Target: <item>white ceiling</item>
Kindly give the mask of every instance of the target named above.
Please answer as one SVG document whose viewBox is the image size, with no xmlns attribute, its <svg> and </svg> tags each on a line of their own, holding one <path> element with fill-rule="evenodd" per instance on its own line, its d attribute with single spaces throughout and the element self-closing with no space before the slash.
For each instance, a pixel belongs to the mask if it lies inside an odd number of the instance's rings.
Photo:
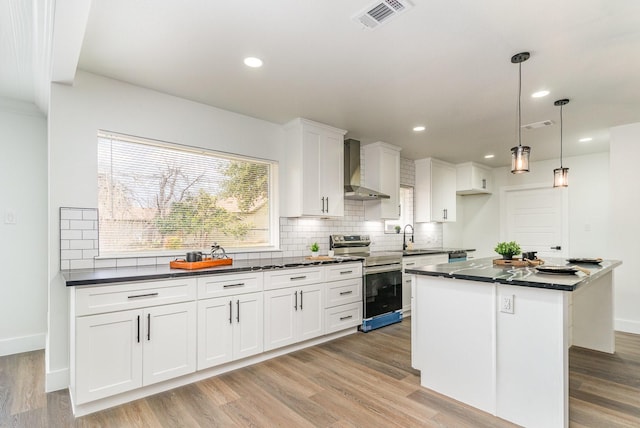
<svg viewBox="0 0 640 428">
<path fill-rule="evenodd" d="M 564 156 L 607 151 L 610 127 L 640 121 L 640 3 L 636 0 L 412 0 L 414 8 L 374 30 L 367 30 L 349 18 L 369 4 L 368 0 L 241 0 L 231 1 L 207 0 L 0 0 L 0 62 L 0 96 L 35 102 L 42 107 L 42 74 L 53 80 L 72 80 L 76 64 L 80 69 L 273 122 L 284 123 L 295 117 L 304 117 L 348 130 L 347 136 L 366 143 L 380 140 L 403 147 L 402 156 L 415 159 L 430 156 L 457 163 L 471 160 L 494 166 L 509 163 L 509 149 L 518 142 L 516 114 L 518 67 L 510 62 L 511 55 L 528 50 L 532 57 L 522 65 L 522 124 L 547 120 L 559 121 L 559 109 L 552 102 L 563 97 L 572 101 L 564 107 Z M 523 144 L 532 146 L 532 161 L 559 157 L 560 130 L 558 125 L 522 132 Z M 261 69 L 249 69 L 241 63 L 245 56 L 258 56 L 265 61 Z M 529 94 L 544 88 L 552 94 L 535 100 Z M 46 40 L 47 32 L 54 34 L 52 48 L 32 40 Z M 419 123 L 428 126 L 426 132 L 416 133 L 410 129 Z M 50 11 L 50 31 L 39 10 Z M 579 137 L 592 136 L 593 142 L 579 143 Z M 497 155 L 492 161 L 482 158 L 487 152 Z"/>
</svg>

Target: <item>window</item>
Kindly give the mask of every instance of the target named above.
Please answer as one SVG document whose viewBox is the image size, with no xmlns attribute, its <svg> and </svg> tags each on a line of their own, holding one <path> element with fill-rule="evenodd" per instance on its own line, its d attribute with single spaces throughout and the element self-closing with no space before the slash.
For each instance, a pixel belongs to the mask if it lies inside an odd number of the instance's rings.
<svg viewBox="0 0 640 428">
<path fill-rule="evenodd" d="M 101 255 L 159 252 L 166 250 L 207 249 L 215 242 L 226 248 L 243 249 L 273 247 L 277 239 L 277 219 L 275 215 L 272 187 L 277 169 L 276 163 L 104 132 L 98 132 L 98 176 L 99 240 Z"/>
<path fill-rule="evenodd" d="M 400 226 L 400 233 L 406 224 L 411 224 L 413 227 L 413 214 L 414 208 L 413 193 L 413 187 L 400 187 L 400 216 L 398 220 L 385 220 L 385 233 L 396 233 L 396 226 Z"/>
</svg>

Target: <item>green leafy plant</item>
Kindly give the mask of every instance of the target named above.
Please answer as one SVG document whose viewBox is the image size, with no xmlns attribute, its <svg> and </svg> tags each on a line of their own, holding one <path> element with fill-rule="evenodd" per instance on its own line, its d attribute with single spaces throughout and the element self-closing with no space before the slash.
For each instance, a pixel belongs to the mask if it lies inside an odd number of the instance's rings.
<svg viewBox="0 0 640 428">
<path fill-rule="evenodd" d="M 399 234 L 401 229 L 402 228 L 398 225 L 397 224 L 394 228 L 396 233 Z"/>
<path fill-rule="evenodd" d="M 314 242 L 311 246 L 310 248 L 312 252 L 318 252 L 319 250 L 319 246 L 317 242 Z"/>
<path fill-rule="evenodd" d="M 519 245 L 514 241 L 508 242 L 499 242 L 494 249 L 494 251 L 506 258 L 510 258 L 516 255 L 521 253 L 521 249 Z"/>
</svg>

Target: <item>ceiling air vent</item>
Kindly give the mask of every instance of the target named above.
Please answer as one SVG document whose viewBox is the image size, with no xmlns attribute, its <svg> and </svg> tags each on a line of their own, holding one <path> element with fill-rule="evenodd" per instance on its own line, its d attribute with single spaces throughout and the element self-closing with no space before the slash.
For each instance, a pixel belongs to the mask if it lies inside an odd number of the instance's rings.
<svg viewBox="0 0 640 428">
<path fill-rule="evenodd" d="M 374 2 L 353 16 L 352 20 L 358 22 L 368 29 L 373 29 L 383 24 L 388 22 L 393 18 L 398 15 L 413 7 L 413 6 L 408 0 L 384 0 Z"/>
<path fill-rule="evenodd" d="M 528 124 L 522 125 L 522 128 L 529 130 L 540 128 L 553 125 L 555 123 L 551 120 L 546 120 L 542 121 Z"/>
</svg>

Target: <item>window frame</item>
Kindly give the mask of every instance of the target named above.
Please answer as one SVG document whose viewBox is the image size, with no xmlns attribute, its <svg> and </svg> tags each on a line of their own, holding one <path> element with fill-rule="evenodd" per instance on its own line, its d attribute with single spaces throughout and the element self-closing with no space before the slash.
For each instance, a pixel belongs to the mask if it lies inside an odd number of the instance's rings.
<svg viewBox="0 0 640 428">
<path fill-rule="evenodd" d="M 225 251 L 230 254 L 239 253 L 251 253 L 280 251 L 279 198 L 279 161 L 271 159 L 267 159 L 208 148 L 188 145 L 160 140 L 147 137 L 139 137 L 106 130 L 97 130 L 97 140 L 102 138 L 111 139 L 116 139 L 127 142 L 166 149 L 173 149 L 178 151 L 187 152 L 198 155 L 210 155 L 232 160 L 264 163 L 269 165 L 268 209 L 269 213 L 268 223 L 269 227 L 268 236 L 269 241 L 265 246 L 243 247 L 225 246 Z M 168 257 L 185 254 L 186 249 L 154 249 L 135 251 L 111 251 L 105 252 L 100 246 L 100 214 L 98 211 L 98 246 L 99 254 L 95 259 L 130 258 L 157 257 Z M 193 250 L 209 251 L 210 248 L 195 249 Z M 96 197 L 99 198 L 96 186 Z M 96 177 L 99 172 L 96 168 Z"/>
</svg>

